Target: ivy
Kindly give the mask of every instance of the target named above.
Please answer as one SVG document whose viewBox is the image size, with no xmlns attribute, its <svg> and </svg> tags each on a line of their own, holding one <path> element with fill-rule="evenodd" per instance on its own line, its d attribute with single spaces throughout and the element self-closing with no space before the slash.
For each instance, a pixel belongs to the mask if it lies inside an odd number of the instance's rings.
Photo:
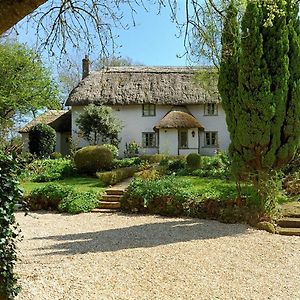
<svg viewBox="0 0 300 300">
<path fill-rule="evenodd" d="M 6 300 L 13 299 L 19 292 L 20 288 L 17 284 L 17 278 L 14 272 L 14 266 L 17 260 L 16 249 L 16 244 L 19 234 L 18 226 L 15 221 L 14 210 L 15 204 L 21 199 L 22 193 L 19 187 L 18 181 L 16 180 L 17 176 L 18 167 L 16 159 L 10 155 L 0 151 L 0 229 L 1 227 L 0 234 L 0 300 Z"/>
</svg>

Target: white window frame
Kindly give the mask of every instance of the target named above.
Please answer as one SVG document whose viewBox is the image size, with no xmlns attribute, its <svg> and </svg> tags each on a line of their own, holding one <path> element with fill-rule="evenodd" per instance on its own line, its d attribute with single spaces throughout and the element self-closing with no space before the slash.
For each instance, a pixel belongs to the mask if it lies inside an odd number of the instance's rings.
<svg viewBox="0 0 300 300">
<path fill-rule="evenodd" d="M 217 148 L 218 146 L 218 132 L 216 131 L 207 131 L 205 132 L 204 133 L 204 143 L 205 147 L 213 148 Z M 214 139 L 215 141 L 215 143 L 213 143 L 213 135 L 215 135 Z"/>
<path fill-rule="evenodd" d="M 149 117 L 156 116 L 156 108 L 155 104 L 143 104 L 142 107 L 142 116 L 145 117 Z"/>
<path fill-rule="evenodd" d="M 217 116 L 218 114 L 218 105 L 215 103 L 206 103 L 204 106 L 204 115 L 207 116 Z"/>
<path fill-rule="evenodd" d="M 157 142 L 156 134 L 155 132 L 142 132 L 142 147 L 145 148 L 157 148 L 157 147 L 156 140 Z M 153 135 L 152 142 L 152 144 L 149 143 L 150 139 L 149 140 L 149 135 Z M 148 135 L 148 139 L 147 137 Z"/>
</svg>

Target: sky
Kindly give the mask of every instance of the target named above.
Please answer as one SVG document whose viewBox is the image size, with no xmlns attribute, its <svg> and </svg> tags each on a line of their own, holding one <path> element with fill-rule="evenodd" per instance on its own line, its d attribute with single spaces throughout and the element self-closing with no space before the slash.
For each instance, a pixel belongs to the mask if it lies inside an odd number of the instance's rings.
<svg viewBox="0 0 300 300">
<path fill-rule="evenodd" d="M 179 31 L 174 23 L 171 22 L 169 9 L 164 9 L 157 15 L 158 8 L 154 6 L 147 12 L 142 8 L 138 9 L 135 15 L 135 20 L 136 26 L 132 26 L 127 30 L 120 28 L 113 31 L 114 35 L 118 36 L 115 40 L 120 47 L 118 47 L 115 56 L 128 57 L 134 61 L 149 66 L 183 66 L 188 65 L 187 57 L 181 57 L 185 52 L 183 37 L 178 37 Z M 18 36 L 18 40 L 31 46 L 35 46 L 36 39 L 35 35 L 35 31 L 32 23 L 23 21 L 17 26 Z M 71 57 L 79 62 L 84 57 L 85 49 L 78 51 L 70 48 L 69 51 Z M 48 56 L 47 50 L 42 50 L 42 54 L 45 62 L 51 65 L 54 60 Z M 130 14 L 125 9 L 124 14 L 124 23 L 131 22 Z M 95 53 L 91 53 L 92 59 L 97 57 Z M 181 17 L 185 13 L 181 11 Z"/>
</svg>

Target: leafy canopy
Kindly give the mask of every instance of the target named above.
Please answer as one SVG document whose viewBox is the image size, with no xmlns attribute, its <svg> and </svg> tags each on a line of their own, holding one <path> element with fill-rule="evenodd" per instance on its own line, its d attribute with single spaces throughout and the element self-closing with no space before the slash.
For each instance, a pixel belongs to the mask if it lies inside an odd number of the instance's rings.
<svg viewBox="0 0 300 300">
<path fill-rule="evenodd" d="M 83 136 L 87 140 L 94 145 L 104 142 L 110 141 L 112 144 L 117 145 L 119 141 L 118 136 L 122 128 L 121 121 L 114 116 L 112 108 L 105 106 L 88 105 L 84 110 L 84 112 L 80 115 L 76 121 Z"/>
<path fill-rule="evenodd" d="M 0 45 L 0 122 L 2 123 L 13 117 L 18 113 L 22 114 L 26 114 L 30 112 L 35 113 L 37 110 L 46 108 L 51 109 L 59 109 L 60 105 L 58 99 L 58 90 L 51 77 L 50 73 L 43 65 L 36 53 L 25 46 L 15 42 L 7 42 Z"/>
</svg>

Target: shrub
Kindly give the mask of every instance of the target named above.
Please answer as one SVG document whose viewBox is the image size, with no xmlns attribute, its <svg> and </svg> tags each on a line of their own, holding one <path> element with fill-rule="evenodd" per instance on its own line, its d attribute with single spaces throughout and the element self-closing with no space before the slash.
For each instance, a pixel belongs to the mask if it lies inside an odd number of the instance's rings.
<svg viewBox="0 0 300 300">
<path fill-rule="evenodd" d="M 177 160 L 173 160 L 169 162 L 167 170 L 172 173 L 173 172 L 178 172 L 180 170 L 184 169 L 186 166 L 186 162 L 184 160 L 180 159 L 175 159 Z"/>
<path fill-rule="evenodd" d="M 159 178 L 161 176 L 159 170 L 155 169 L 156 168 L 152 168 L 150 169 L 143 170 L 141 171 L 136 173 L 135 176 L 141 178 L 143 180 L 153 180 Z"/>
<path fill-rule="evenodd" d="M 113 165 L 113 156 L 112 151 L 102 146 L 88 146 L 83 148 L 82 148 L 75 153 L 74 160 L 77 169 L 79 173 L 93 174 L 100 170 L 110 170 Z"/>
<path fill-rule="evenodd" d="M 36 188 L 30 192 L 30 193 L 25 199 L 28 206 L 31 210 L 57 210 L 59 205 L 61 201 L 75 190 L 70 186 L 63 186 L 59 184 L 53 184 L 49 184 L 45 186 Z"/>
<path fill-rule="evenodd" d="M 138 156 L 139 152 L 139 146 L 135 141 L 131 141 L 133 142 L 127 143 L 125 145 L 125 149 L 124 153 L 125 157 L 133 157 Z"/>
<path fill-rule="evenodd" d="M 141 158 L 137 157 L 133 157 L 131 158 L 115 159 L 113 162 L 114 169 L 115 168 L 121 168 L 125 167 L 136 166 L 140 165 L 142 161 Z"/>
<path fill-rule="evenodd" d="M 138 169 L 138 167 L 136 166 L 130 166 L 132 167 L 121 168 L 106 172 L 97 172 L 96 175 L 105 185 L 113 185 L 123 180 L 133 176 L 134 174 Z"/>
<path fill-rule="evenodd" d="M 188 168 L 193 169 L 199 169 L 201 165 L 201 156 L 199 154 L 195 153 L 190 153 L 187 157 L 186 159 L 187 165 Z"/>
<path fill-rule="evenodd" d="M 74 191 L 68 195 L 66 196 L 68 197 L 63 198 L 58 207 L 59 211 L 63 212 L 67 212 L 73 214 L 88 212 L 97 207 L 99 203 L 99 197 L 98 193 L 94 192 L 78 192 Z"/>
<path fill-rule="evenodd" d="M 108 149 L 112 152 L 113 157 L 115 160 L 118 156 L 118 147 L 114 146 L 116 145 L 110 144 L 103 144 L 102 146 Z"/>
<path fill-rule="evenodd" d="M 183 181 L 180 187 L 174 181 L 173 175 L 153 180 L 148 180 L 134 179 L 132 183 L 129 186 L 121 202 L 121 206 L 126 210 L 130 210 L 137 209 L 141 211 L 161 214 L 164 215 L 179 215 L 183 213 L 183 202 L 191 197 L 191 195 L 187 190 L 187 183 Z"/>
<path fill-rule="evenodd" d="M 201 157 L 201 168 L 196 170 L 192 171 L 191 175 L 201 177 L 217 178 L 222 179 L 227 179 L 231 177 L 231 166 L 230 168 L 231 163 L 229 158 L 227 154 L 223 152 L 220 153 L 214 156 L 208 157 L 210 156 L 205 156 Z"/>
<path fill-rule="evenodd" d="M 75 174 L 75 171 L 72 160 L 61 158 L 59 159 L 52 159 L 36 160 L 27 166 L 26 171 L 30 174 L 27 174 L 31 176 L 31 180 L 35 182 L 48 182 L 57 180 L 69 177 Z"/>
<path fill-rule="evenodd" d="M 145 161 L 148 161 L 150 163 L 160 163 L 161 160 L 167 159 L 167 155 L 163 154 L 152 154 L 154 155 L 148 154 L 144 154 L 140 156 L 141 159 Z"/>
<path fill-rule="evenodd" d="M 9 155 L 1 151 L 0 152 L 0 193 L 1 197 L 0 201 L 1 205 L 0 210 L 0 228 L 1 226 L 0 235 L 0 299 L 14 299 L 20 290 L 17 284 L 17 278 L 14 273 L 14 267 L 17 260 L 16 249 L 16 244 L 19 233 L 15 220 L 14 211 L 15 204 L 20 200 L 22 194 L 18 186 L 18 182 L 16 180 L 18 168 L 16 159 Z"/>
<path fill-rule="evenodd" d="M 48 157 L 54 150 L 56 142 L 56 134 L 54 129 L 49 126 L 48 125 L 39 123 L 31 128 L 29 131 L 29 149 L 30 153 L 37 155 L 39 157 Z"/>
<path fill-rule="evenodd" d="M 59 152 L 53 152 L 52 154 L 51 152 L 50 159 L 58 159 L 62 158 L 62 154 Z"/>
</svg>

